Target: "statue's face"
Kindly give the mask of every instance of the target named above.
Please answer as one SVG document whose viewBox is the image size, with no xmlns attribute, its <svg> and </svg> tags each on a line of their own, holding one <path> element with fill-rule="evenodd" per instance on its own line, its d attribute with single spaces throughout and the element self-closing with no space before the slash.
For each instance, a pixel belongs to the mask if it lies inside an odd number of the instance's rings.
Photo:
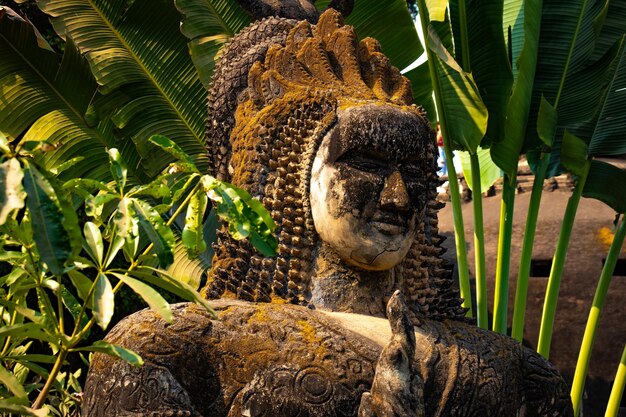
<svg viewBox="0 0 626 417">
<path fill-rule="evenodd" d="M 404 259 L 415 237 L 418 215 L 423 212 L 427 197 L 426 181 L 428 168 L 424 165 L 426 151 L 422 145 L 430 136 L 429 128 L 424 121 L 414 114 L 392 106 L 367 105 L 339 111 L 337 123 L 324 137 L 313 164 L 310 193 L 313 220 L 320 238 L 335 250 L 342 259 L 351 265 L 371 270 L 385 270 L 394 267 Z"/>
</svg>

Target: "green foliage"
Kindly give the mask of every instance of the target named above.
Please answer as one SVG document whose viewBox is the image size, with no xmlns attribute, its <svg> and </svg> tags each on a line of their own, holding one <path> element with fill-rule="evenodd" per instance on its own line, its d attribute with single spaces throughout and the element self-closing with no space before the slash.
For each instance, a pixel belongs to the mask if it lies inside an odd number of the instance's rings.
<svg viewBox="0 0 626 417">
<path fill-rule="evenodd" d="M 176 238 L 171 226 L 178 214 L 187 211 L 186 224 L 201 224 L 207 204 L 190 204 L 193 200 L 209 197 L 236 239 L 248 237 L 267 256 L 275 254 L 277 243 L 272 234 L 274 223 L 259 203 L 241 190 L 201 174 L 189 156 L 176 144 L 161 135 L 152 142 L 178 159 L 151 184 L 128 187 L 128 167 L 116 148 L 109 149 L 109 165 L 113 181 L 107 183 L 77 178 L 64 182 L 55 178 L 30 155 L 45 145 L 42 141 L 26 151 L 28 140 L 10 140 L 0 135 L 1 148 L 0 165 L 6 174 L 0 193 L 0 206 L 5 207 L 0 224 L 0 261 L 11 266 L 11 271 L 0 278 L 0 321 L 0 379 L 9 392 L 1 392 L 0 411 L 44 415 L 42 411 L 32 411 L 42 407 L 52 388 L 57 391 L 56 411 L 73 407 L 71 392 L 76 387 L 76 374 L 60 373 L 68 354 L 76 352 L 99 352 L 113 355 L 140 367 L 142 358 L 127 349 L 102 341 L 83 345 L 93 325 L 98 324 L 103 330 L 108 327 L 115 311 L 115 295 L 125 284 L 165 320 L 171 322 L 173 317 L 168 303 L 154 287 L 159 287 L 172 292 L 184 299 L 198 302 L 210 311 L 210 307 L 194 287 L 171 276 L 165 269 L 172 264 Z M 197 252 L 197 239 L 189 243 L 182 239 L 191 254 Z M 49 353 L 28 354 L 34 341 L 40 341 L 38 349 Z M 39 393 L 31 409 L 28 405 L 30 392 Z M 162 214 L 170 210 L 175 210 L 168 221 Z M 202 227 L 194 230 L 202 241 Z M 67 376 L 70 386 L 63 388 L 63 380 Z M 46 371 L 45 364 L 53 364 L 52 370 Z M 45 380 L 44 386 L 30 381 Z"/>
<path fill-rule="evenodd" d="M 626 7 L 625 2 L 577 0 L 506 0 L 502 2 L 453 0 L 449 2 L 449 22 L 444 11 L 445 2 L 419 0 L 420 16 L 429 48 L 430 74 L 448 157 L 450 146 L 466 150 L 471 167 L 465 175 L 484 187 L 490 182 L 482 180 L 481 175 L 487 172 L 486 166 L 494 163 L 505 173 L 504 177 L 494 305 L 494 331 L 506 332 L 507 295 L 515 182 L 519 159 L 525 155 L 536 174 L 528 215 L 517 286 L 513 336 L 522 340 L 529 267 L 544 177 L 560 174 L 565 169 L 578 176 L 576 188 L 568 204 L 547 288 L 538 351 L 548 357 L 559 284 L 576 210 L 581 196 L 595 198 L 606 203 L 619 213 L 626 211 L 626 171 L 594 158 L 601 156 L 625 154 L 626 144 L 623 133 L 626 121 L 623 110 L 626 91 L 624 44 L 626 29 Z M 452 200 L 458 249 L 464 253 L 463 224 L 457 194 L 452 183 L 457 178 L 452 168 L 450 174 Z M 478 305 L 485 298 L 481 286 L 480 266 L 485 260 L 480 254 L 482 238 L 482 220 L 479 215 L 475 217 L 477 295 Z M 479 143 L 490 147 L 491 162 L 483 155 L 482 161 L 474 154 Z M 467 124 L 468 120 L 479 120 L 478 114 L 488 122 L 486 131 Z M 451 29 L 454 45 L 439 41 Z M 577 374 L 579 389 L 583 385 L 586 371 L 582 369 Z M 484 103 L 485 112 L 476 112 L 479 103 Z M 602 276 L 610 276 L 613 269 L 609 266 Z M 476 215 L 480 206 L 474 193 Z M 459 258 L 459 266 L 464 265 L 462 253 Z M 461 108 L 471 117 L 462 117 Z M 464 73 L 469 81 L 460 80 Z M 458 77 L 452 81 L 451 74 Z"/>
</svg>

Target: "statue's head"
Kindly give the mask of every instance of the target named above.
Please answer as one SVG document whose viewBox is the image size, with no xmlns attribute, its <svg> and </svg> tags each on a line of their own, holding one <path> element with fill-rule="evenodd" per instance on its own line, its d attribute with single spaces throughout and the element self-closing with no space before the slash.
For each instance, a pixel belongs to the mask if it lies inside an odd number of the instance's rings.
<svg viewBox="0 0 626 417">
<path fill-rule="evenodd" d="M 429 287 L 444 275 L 439 252 L 432 250 L 437 244 L 435 190 L 437 183 L 434 133 L 421 108 L 413 105 L 410 84 L 380 51 L 379 43 L 372 39 L 358 41 L 352 27 L 344 26 L 340 13 L 328 9 L 314 27 L 305 21 L 295 24 L 282 44 L 269 46 L 263 62 L 255 62 L 248 71 L 247 85 L 238 96 L 234 122 L 225 122 L 218 117 L 224 111 L 216 106 L 209 120 L 209 153 L 213 160 L 218 178 L 232 182 L 263 202 L 277 224 L 278 257 L 268 259 L 255 251 L 247 241 L 234 241 L 224 232 L 220 232 L 216 253 L 205 291 L 207 297 L 233 296 L 250 301 L 286 300 L 307 305 L 310 299 L 315 260 L 321 250 L 332 251 L 346 267 L 375 271 L 395 269 L 399 278 L 394 285 L 404 293 L 409 303 L 430 304 L 439 295 Z"/>
<path fill-rule="evenodd" d="M 430 135 L 430 129 L 423 116 L 416 112 L 388 103 L 381 102 L 357 105 L 338 110 L 336 122 L 323 137 L 313 162 L 309 196 L 313 221 L 319 238 L 334 250 L 342 260 L 351 265 L 370 270 L 385 270 L 395 267 L 405 258 L 415 238 L 418 224 L 423 221 L 425 207 L 428 196 L 427 182 L 430 166 L 424 157 Z"/>
</svg>

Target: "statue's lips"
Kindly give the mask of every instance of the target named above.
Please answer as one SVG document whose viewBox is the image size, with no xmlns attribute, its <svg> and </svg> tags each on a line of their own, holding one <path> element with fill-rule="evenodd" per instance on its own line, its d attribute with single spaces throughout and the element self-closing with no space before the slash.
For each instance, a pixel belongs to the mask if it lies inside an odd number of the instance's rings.
<svg viewBox="0 0 626 417">
<path fill-rule="evenodd" d="M 407 220 L 401 217 L 391 216 L 381 215 L 383 216 L 375 216 L 372 220 L 371 225 L 380 232 L 387 235 L 396 235 L 405 234 L 408 230 L 408 224 Z"/>
</svg>

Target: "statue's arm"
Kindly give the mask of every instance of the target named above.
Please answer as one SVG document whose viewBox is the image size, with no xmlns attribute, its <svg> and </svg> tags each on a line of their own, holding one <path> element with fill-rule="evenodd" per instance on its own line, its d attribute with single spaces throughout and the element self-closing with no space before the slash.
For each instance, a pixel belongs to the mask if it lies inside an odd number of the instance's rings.
<svg viewBox="0 0 626 417">
<path fill-rule="evenodd" d="M 392 328 L 392 338 L 390 342 L 383 350 L 379 358 L 371 391 L 363 394 L 357 417 L 424 417 L 425 413 L 423 397 L 423 381 L 419 372 L 414 358 L 416 345 L 413 325 L 408 314 L 408 310 L 400 292 L 396 291 L 389 301 L 387 308 L 387 314 Z"/>
</svg>

